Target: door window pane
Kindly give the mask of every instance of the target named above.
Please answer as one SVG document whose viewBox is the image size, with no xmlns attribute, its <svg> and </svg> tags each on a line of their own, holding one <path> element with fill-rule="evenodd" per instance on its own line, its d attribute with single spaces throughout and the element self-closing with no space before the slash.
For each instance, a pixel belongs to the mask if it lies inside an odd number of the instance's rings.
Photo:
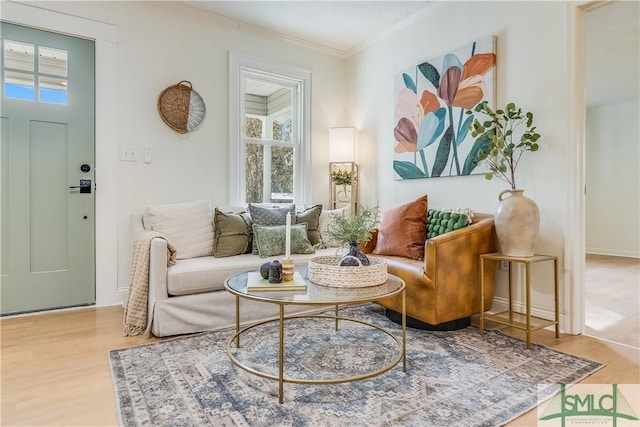
<svg viewBox="0 0 640 427">
<path fill-rule="evenodd" d="M 67 77 L 68 69 L 68 51 L 41 46 L 38 47 L 39 57 L 39 64 L 38 69 L 40 73 L 54 76 Z"/>
<path fill-rule="evenodd" d="M 4 89 L 4 94 L 6 98 L 29 100 L 33 101 L 35 98 L 35 83 L 33 73 L 35 69 L 35 58 L 34 53 L 35 49 L 35 45 L 9 40 L 5 40 L 3 45 L 4 71 L 4 79 L 3 83 Z"/>
<path fill-rule="evenodd" d="M 67 103 L 67 80 L 53 77 L 40 77 L 39 82 L 39 100 L 42 102 L 66 105 Z"/>
<path fill-rule="evenodd" d="M 35 61 L 34 53 L 35 49 L 34 45 L 8 40 L 4 40 L 4 67 L 7 68 L 17 70 L 28 71 L 33 72 L 35 69 L 34 65 Z"/>
<path fill-rule="evenodd" d="M 31 101 L 35 100 L 34 74 L 30 74 L 10 71 L 4 71 L 4 97 L 9 98 L 27 100 Z"/>
</svg>

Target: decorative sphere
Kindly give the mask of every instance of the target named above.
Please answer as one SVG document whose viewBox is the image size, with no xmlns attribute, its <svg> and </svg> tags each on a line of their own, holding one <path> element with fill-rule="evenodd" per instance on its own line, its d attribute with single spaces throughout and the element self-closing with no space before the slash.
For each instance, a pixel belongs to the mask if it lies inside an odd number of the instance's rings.
<svg viewBox="0 0 640 427">
<path fill-rule="evenodd" d="M 341 260 L 339 264 L 341 266 L 357 266 L 361 265 L 357 258 L 355 256 L 347 255 L 346 254 Z"/>
<path fill-rule="evenodd" d="M 263 279 L 268 279 L 269 274 L 270 262 L 269 262 L 262 264 L 260 268 L 260 273 Z"/>
</svg>

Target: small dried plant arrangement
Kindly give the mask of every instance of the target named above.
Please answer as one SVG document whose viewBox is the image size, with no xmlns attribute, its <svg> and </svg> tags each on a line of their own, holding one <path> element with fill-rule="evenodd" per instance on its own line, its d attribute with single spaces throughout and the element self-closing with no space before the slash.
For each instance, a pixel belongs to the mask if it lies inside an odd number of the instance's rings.
<svg viewBox="0 0 640 427">
<path fill-rule="evenodd" d="M 328 228 L 328 233 L 332 240 L 342 243 L 350 243 L 354 242 L 361 243 L 367 243 L 371 238 L 372 232 L 379 223 L 379 206 L 371 208 L 362 208 L 360 214 L 348 217 L 342 214 L 330 214 L 332 221 Z"/>
<path fill-rule="evenodd" d="M 343 186 L 352 184 L 353 177 L 351 172 L 347 170 L 338 169 L 331 173 L 331 180 L 337 185 Z"/>
</svg>

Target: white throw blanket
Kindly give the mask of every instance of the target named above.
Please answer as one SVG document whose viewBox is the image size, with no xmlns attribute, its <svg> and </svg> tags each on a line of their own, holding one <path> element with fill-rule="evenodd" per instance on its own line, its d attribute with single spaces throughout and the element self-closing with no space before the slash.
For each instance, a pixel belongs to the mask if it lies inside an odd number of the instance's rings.
<svg viewBox="0 0 640 427">
<path fill-rule="evenodd" d="M 165 234 L 157 231 L 145 231 L 137 233 L 133 244 L 133 248 L 131 268 L 131 277 L 127 302 L 124 308 L 124 314 L 123 323 L 124 327 L 123 336 L 130 336 L 139 335 L 148 331 L 147 323 L 150 327 L 152 319 L 147 319 L 149 286 L 149 275 L 150 253 L 151 241 L 155 238 L 163 238 L 167 243 L 167 265 L 174 265 L 176 258 L 176 249 Z"/>
</svg>

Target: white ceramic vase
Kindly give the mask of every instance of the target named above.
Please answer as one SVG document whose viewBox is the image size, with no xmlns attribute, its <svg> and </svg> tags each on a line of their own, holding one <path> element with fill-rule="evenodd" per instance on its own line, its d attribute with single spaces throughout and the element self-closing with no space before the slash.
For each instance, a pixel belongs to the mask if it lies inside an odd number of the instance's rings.
<svg viewBox="0 0 640 427">
<path fill-rule="evenodd" d="M 346 201 L 350 201 L 351 197 L 351 185 L 343 185 L 341 191 L 340 189 L 337 193 L 337 197 L 338 201 L 344 202 Z"/>
<path fill-rule="evenodd" d="M 511 190 L 509 189 L 501 192 L 498 197 L 499 203 L 495 216 L 495 227 L 501 250 L 502 255 L 518 257 L 530 257 L 534 255 L 534 248 L 539 230 L 540 219 L 539 210 L 535 202 L 523 195 L 524 190 L 520 189 Z"/>
</svg>

